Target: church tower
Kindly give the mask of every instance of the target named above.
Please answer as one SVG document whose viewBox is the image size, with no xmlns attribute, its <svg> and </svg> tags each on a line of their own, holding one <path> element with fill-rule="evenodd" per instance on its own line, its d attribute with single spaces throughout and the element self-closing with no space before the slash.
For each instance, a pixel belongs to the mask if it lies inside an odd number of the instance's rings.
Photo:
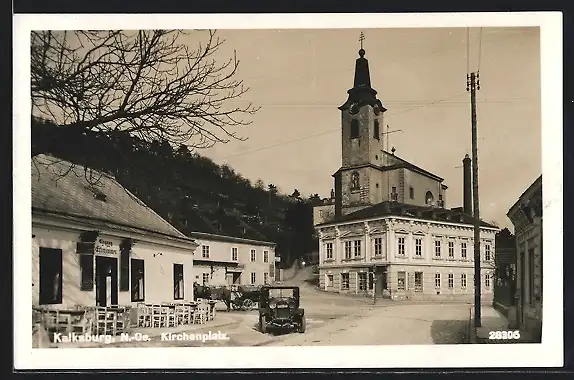
<svg viewBox="0 0 574 380">
<path fill-rule="evenodd" d="M 335 180 L 335 214 L 339 215 L 348 213 L 381 202 L 383 198 L 380 170 L 383 152 L 383 116 L 386 109 L 377 97 L 377 91 L 371 87 L 369 67 L 362 44 L 364 37 L 361 32 L 361 47 L 359 51 L 359 57 L 356 61 L 353 87 L 347 91 L 348 99 L 339 109 L 341 113 L 342 167 L 334 174 Z"/>
</svg>

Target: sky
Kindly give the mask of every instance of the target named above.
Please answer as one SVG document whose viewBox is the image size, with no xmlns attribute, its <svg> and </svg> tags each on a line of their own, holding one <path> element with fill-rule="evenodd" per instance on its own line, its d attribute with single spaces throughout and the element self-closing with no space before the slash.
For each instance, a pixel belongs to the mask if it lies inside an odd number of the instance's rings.
<svg viewBox="0 0 574 380">
<path fill-rule="evenodd" d="M 480 211 L 482 219 L 494 222 L 502 228 L 512 226 L 505 214 L 522 193 L 541 173 L 540 39 L 538 27 L 524 28 L 508 28 L 345 29 L 219 30 L 218 35 L 226 40 L 223 55 L 235 48 L 240 65 L 237 75 L 251 89 L 242 99 L 262 108 L 251 118 L 251 124 L 236 131 L 247 141 L 233 141 L 200 151 L 220 165 L 226 163 L 254 182 L 260 178 L 267 185 L 272 182 L 283 192 L 291 194 L 296 187 L 304 196 L 316 193 L 326 198 L 334 186 L 332 175 L 341 165 L 341 131 L 339 106 L 345 102 L 348 89 L 352 87 L 355 61 L 358 56 L 360 31 L 365 34 L 364 47 L 369 62 L 372 86 L 387 109 L 384 121 L 394 133 L 389 134 L 389 147 L 396 147 L 396 155 L 443 178 L 448 187 L 446 208 L 462 206 L 462 160 L 465 154 L 471 154 L 471 126 L 470 93 L 466 91 L 466 73 L 480 71 L 480 89 L 477 93 L 477 115 Z"/>
</svg>

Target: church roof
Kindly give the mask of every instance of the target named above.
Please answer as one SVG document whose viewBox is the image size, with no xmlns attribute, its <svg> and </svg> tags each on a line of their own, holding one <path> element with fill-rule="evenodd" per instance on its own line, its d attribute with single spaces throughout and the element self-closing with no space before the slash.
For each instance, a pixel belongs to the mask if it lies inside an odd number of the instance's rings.
<svg viewBox="0 0 574 380">
<path fill-rule="evenodd" d="M 363 105 L 377 106 L 383 113 L 386 109 L 377 97 L 377 91 L 371 87 L 370 74 L 368 63 L 368 59 L 364 58 L 365 50 L 361 48 L 359 51 L 359 57 L 356 61 L 356 63 L 353 88 L 349 89 L 347 92 L 349 96 L 346 102 L 338 108 L 341 110 L 345 110 L 354 105 L 360 108 Z"/>
<path fill-rule="evenodd" d="M 338 169 L 333 175 L 334 176 L 341 172 L 366 167 L 370 167 L 376 169 L 380 171 L 389 171 L 401 168 L 406 168 L 412 171 L 423 175 L 437 181 L 442 182 L 444 179 L 411 163 L 393 154 L 390 154 L 386 151 L 382 153 L 392 160 L 386 165 L 377 165 L 370 163 L 361 164 Z M 447 188 L 447 186 L 442 184 L 443 188 Z"/>
<path fill-rule="evenodd" d="M 324 223 L 319 224 L 315 227 L 320 227 L 345 222 L 357 221 L 382 217 L 397 216 L 439 222 L 444 222 L 469 225 L 473 225 L 475 218 L 458 210 L 453 210 L 424 206 L 419 206 L 394 202 L 385 201 L 374 205 L 351 213 L 346 215 L 342 215 Z M 479 226 L 489 228 L 498 228 L 481 220 Z"/>
<path fill-rule="evenodd" d="M 33 213 L 61 217 L 67 220 L 121 230 L 165 237 L 187 242 L 194 241 L 184 235 L 121 185 L 109 174 L 96 172 L 97 183 L 93 186 L 87 181 L 84 167 L 46 155 L 37 155 L 32 162 L 32 179 L 31 183 L 32 207 Z"/>
</svg>

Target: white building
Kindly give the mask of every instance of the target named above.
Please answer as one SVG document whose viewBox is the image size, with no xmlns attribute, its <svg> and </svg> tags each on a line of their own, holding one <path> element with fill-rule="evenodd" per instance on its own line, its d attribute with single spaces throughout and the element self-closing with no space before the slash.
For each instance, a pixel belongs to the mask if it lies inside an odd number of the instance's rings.
<svg viewBox="0 0 574 380">
<path fill-rule="evenodd" d="M 71 164 L 49 156 L 42 155 L 35 158 L 38 163 L 32 165 L 32 272 L 33 306 L 44 305 L 54 308 L 68 308 L 78 305 L 91 306 L 132 305 L 138 302 L 155 303 L 168 301 L 193 299 L 193 253 L 198 246 L 196 242 L 182 234 L 119 184 L 115 179 L 103 173 L 94 185 L 89 183 L 82 167 L 76 166 L 73 171 L 64 176 Z"/>
<path fill-rule="evenodd" d="M 320 249 L 319 255 L 320 287 L 325 290 L 342 293 L 373 294 L 372 279 L 376 278 L 375 289 L 380 296 L 395 299 L 459 299 L 472 300 L 474 295 L 473 226 L 465 215 L 456 211 L 426 208 L 389 202 L 384 202 L 378 205 L 349 214 L 318 226 Z M 481 234 L 481 283 L 482 301 L 492 300 L 496 227 L 482 223 Z"/>
<path fill-rule="evenodd" d="M 200 284 L 215 285 L 256 285 L 269 284 L 275 281 L 276 277 L 275 256 L 275 244 L 271 242 L 261 241 L 207 233 L 193 232 L 188 235 L 200 244 L 195 251 L 194 258 L 194 281 Z"/>
</svg>

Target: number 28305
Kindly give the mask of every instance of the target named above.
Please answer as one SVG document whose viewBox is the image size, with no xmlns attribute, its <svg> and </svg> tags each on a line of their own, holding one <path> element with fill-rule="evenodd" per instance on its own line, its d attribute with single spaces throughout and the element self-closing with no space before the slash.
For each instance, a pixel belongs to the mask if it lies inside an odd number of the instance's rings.
<svg viewBox="0 0 574 380">
<path fill-rule="evenodd" d="M 489 334 L 489 339 L 492 340 L 502 340 L 515 339 L 519 339 L 520 337 L 520 331 L 516 330 L 517 331 L 490 331 Z"/>
</svg>

